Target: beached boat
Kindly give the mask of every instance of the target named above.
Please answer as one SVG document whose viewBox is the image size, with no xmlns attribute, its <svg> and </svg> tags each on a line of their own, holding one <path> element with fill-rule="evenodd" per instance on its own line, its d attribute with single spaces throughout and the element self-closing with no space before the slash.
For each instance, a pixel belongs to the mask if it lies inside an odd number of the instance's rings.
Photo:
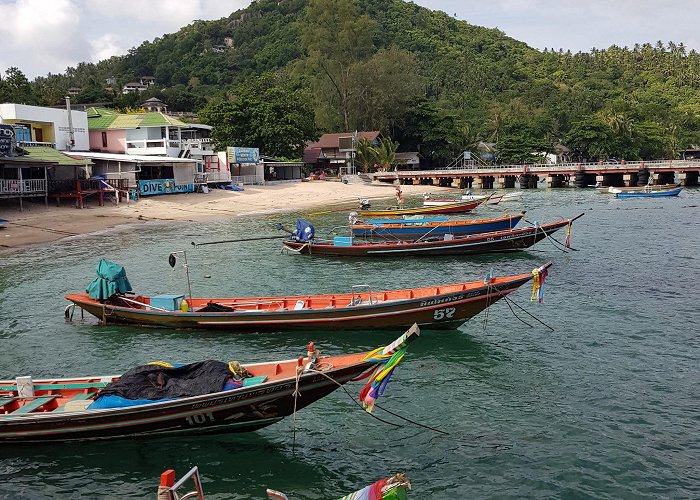
<svg viewBox="0 0 700 500">
<path fill-rule="evenodd" d="M 454 237 L 431 237 L 414 240 L 374 241 L 355 240 L 349 237 L 337 237 L 329 241 L 300 241 L 293 239 L 283 242 L 283 246 L 289 250 L 308 255 L 331 256 L 365 256 L 378 257 L 384 256 L 425 255 L 435 256 L 446 255 L 463 255 L 520 250 L 528 248 L 576 220 L 584 214 L 581 214 L 573 218 L 529 227 Z"/>
<path fill-rule="evenodd" d="M 483 200 L 471 201 L 463 201 L 457 200 L 450 203 L 437 206 L 426 206 L 411 208 L 396 208 L 373 210 L 359 210 L 358 215 L 364 217 L 372 217 L 418 215 L 449 214 L 470 212 L 483 202 Z"/>
<path fill-rule="evenodd" d="M 460 235 L 490 232 L 514 228 L 524 216 L 525 212 L 488 219 L 480 219 L 462 220 L 445 218 L 427 219 L 406 219 L 402 220 L 388 219 L 373 219 L 352 223 L 350 227 L 352 236 L 362 236 L 391 239 L 414 239 L 438 236 L 442 237 L 448 234 L 456 236 Z"/>
<path fill-rule="evenodd" d="M 187 498 L 193 498 L 204 499 L 204 492 L 198 467 L 196 466 L 176 482 L 175 470 L 170 469 L 161 474 L 156 500 L 183 500 Z M 399 473 L 387 478 L 383 478 L 349 495 L 344 496 L 339 500 L 403 500 L 407 497 L 406 493 L 411 489 L 411 483 L 405 474 Z M 266 492 L 267 498 L 274 500 L 290 500 L 285 493 L 268 488 Z M 178 491 L 185 486 L 190 481 L 192 482 L 191 491 L 186 493 Z"/>
<path fill-rule="evenodd" d="M 114 375 L 35 380 L 25 377 L 0 382 L 0 443 L 57 442 L 134 437 L 153 437 L 174 435 L 253 431 L 275 423 L 329 394 L 343 384 L 374 371 L 359 396 L 366 410 L 371 412 L 383 380 L 404 355 L 408 344 L 420 333 L 415 325 L 392 343 L 374 351 L 334 356 L 322 356 L 311 342 L 305 357 L 287 360 L 242 365 L 236 362 L 205 361 L 186 365 L 170 365 L 161 362 L 138 366 L 119 376 Z"/>
<path fill-rule="evenodd" d="M 681 186 L 676 188 L 664 190 L 650 189 L 646 189 L 639 191 L 627 191 L 615 192 L 614 195 L 617 198 L 626 198 L 649 197 L 674 197 L 679 195 L 682 190 Z"/>
<path fill-rule="evenodd" d="M 162 295 L 150 297 L 130 294 L 131 287 L 118 287 L 109 284 L 112 276 L 97 279 L 107 282 L 90 287 L 111 291 L 105 295 L 82 293 L 66 295 L 66 299 L 74 303 L 66 308 L 66 317 L 71 318 L 76 305 L 106 323 L 128 323 L 157 326 L 222 329 L 230 333 L 297 330 L 390 329 L 406 328 L 415 323 L 433 328 L 455 328 L 527 282 L 533 277 L 532 272 L 491 279 L 386 291 L 375 291 L 367 285 L 354 285 L 349 293 L 312 295 L 227 298 L 194 298 L 181 295 Z M 107 267 L 103 263 L 122 268 L 103 260 L 98 266 L 98 273 Z"/>
</svg>

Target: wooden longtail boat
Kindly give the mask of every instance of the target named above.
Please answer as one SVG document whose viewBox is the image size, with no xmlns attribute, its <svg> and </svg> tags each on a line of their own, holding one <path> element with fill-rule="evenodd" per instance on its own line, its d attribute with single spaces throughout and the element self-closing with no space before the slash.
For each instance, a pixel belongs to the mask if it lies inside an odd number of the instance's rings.
<svg viewBox="0 0 700 500">
<path fill-rule="evenodd" d="M 614 194 L 620 192 L 631 192 L 652 191 L 673 189 L 679 187 L 679 184 L 664 184 L 654 185 L 649 184 L 641 186 L 601 186 L 595 187 L 596 191 L 605 194 Z"/>
<path fill-rule="evenodd" d="M 419 335 L 419 329 L 415 325 L 394 342 L 376 351 L 334 356 L 322 356 L 311 343 L 305 358 L 233 366 L 230 370 L 231 376 L 245 373 L 237 388 L 219 391 L 205 394 L 143 402 L 130 406 L 91 409 L 87 404 L 109 388 L 108 384 L 119 381 L 120 376 L 113 375 L 28 381 L 29 377 L 0 381 L 0 443 L 16 443 L 85 440 L 251 431 L 273 424 L 329 394 L 341 385 L 375 370 L 370 383 L 373 389 L 379 374 L 394 367 L 403 355 L 407 345 Z M 165 389 L 172 383 L 167 374 L 179 369 L 170 367 L 161 372 L 154 372 L 153 380 L 166 380 Z M 371 394 L 363 399 L 366 408 L 380 394 Z M 160 370 L 162 366 L 146 366 L 151 370 Z"/>
<path fill-rule="evenodd" d="M 362 240 L 351 241 L 347 238 L 337 238 L 332 241 L 320 241 L 315 239 L 310 242 L 288 240 L 283 243 L 284 248 L 307 255 L 334 256 L 381 256 L 428 255 L 432 256 L 449 255 L 462 255 L 521 250 L 530 247 L 563 227 L 567 226 L 584 214 L 573 218 L 530 227 L 460 236 L 451 238 L 436 237 L 416 240 L 372 241 L 367 242 Z"/>
<path fill-rule="evenodd" d="M 161 474 L 156 500 L 178 500 L 188 498 L 204 499 L 204 492 L 198 467 L 196 466 L 176 482 L 175 470 L 170 469 Z M 340 500 L 403 500 L 407 497 L 406 493 L 411 489 L 411 483 L 405 474 L 399 473 L 387 478 L 383 478 L 362 489 L 341 498 Z M 289 500 L 287 494 L 267 488 L 266 493 L 268 499 L 275 500 Z M 193 484 L 193 490 L 186 493 L 177 491 L 191 480 Z"/>
<path fill-rule="evenodd" d="M 382 220 L 370 220 L 351 224 L 351 236 L 385 237 L 395 239 L 414 239 L 451 234 L 455 236 L 469 234 L 497 231 L 514 228 L 524 216 L 525 212 L 517 214 L 488 219 L 457 220 L 453 219 L 426 222 L 419 220 L 403 220 L 393 221 L 388 219 Z"/>
<path fill-rule="evenodd" d="M 374 292 L 368 285 L 355 285 L 350 293 L 314 295 L 230 298 L 187 298 L 171 295 L 150 297 L 118 293 L 102 301 L 92 298 L 86 293 L 66 295 L 66 299 L 98 318 L 104 323 L 127 323 L 156 326 L 221 329 L 231 333 L 288 331 L 293 330 L 387 329 L 406 328 L 415 323 L 433 328 L 455 328 L 533 278 L 532 272 L 512 276 L 435 286 Z M 71 304 L 66 310 L 66 317 L 72 316 Z"/>
<path fill-rule="evenodd" d="M 679 187 L 678 188 L 665 190 L 657 190 L 647 189 L 640 191 L 625 191 L 615 192 L 614 195 L 617 198 L 625 198 L 648 197 L 674 197 L 679 195 L 683 188 Z"/>
<path fill-rule="evenodd" d="M 438 206 L 425 206 L 413 208 L 384 209 L 376 210 L 359 210 L 357 214 L 364 217 L 417 215 L 448 214 L 461 213 L 465 213 L 474 209 L 481 204 L 484 200 L 468 201 L 461 201 L 457 200 L 450 203 Z"/>
</svg>

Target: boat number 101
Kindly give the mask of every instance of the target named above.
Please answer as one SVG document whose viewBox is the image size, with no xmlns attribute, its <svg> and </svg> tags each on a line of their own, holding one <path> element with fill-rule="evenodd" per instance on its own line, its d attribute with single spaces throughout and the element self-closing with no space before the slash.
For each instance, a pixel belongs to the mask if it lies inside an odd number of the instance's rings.
<svg viewBox="0 0 700 500">
<path fill-rule="evenodd" d="M 445 319 L 449 319 L 453 317 L 457 308 L 452 307 L 448 308 L 439 309 L 435 310 L 433 315 L 434 319 L 438 321 Z"/>
<path fill-rule="evenodd" d="M 189 425 L 199 425 L 203 424 L 208 421 L 213 423 L 215 420 L 212 412 L 205 412 L 207 413 L 197 414 L 191 415 L 186 417 L 186 420 Z"/>
</svg>

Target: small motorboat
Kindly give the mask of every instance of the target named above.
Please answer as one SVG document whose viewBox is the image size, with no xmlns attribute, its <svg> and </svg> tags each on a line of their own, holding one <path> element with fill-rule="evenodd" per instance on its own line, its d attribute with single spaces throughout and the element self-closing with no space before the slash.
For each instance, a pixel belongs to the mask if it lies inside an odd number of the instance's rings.
<svg viewBox="0 0 700 500">
<path fill-rule="evenodd" d="M 681 193 L 682 189 L 681 187 L 670 189 L 661 190 L 648 188 L 645 185 L 645 189 L 636 191 L 624 191 L 614 192 L 614 196 L 617 198 L 627 198 L 650 197 L 673 197 L 677 196 Z"/>
</svg>

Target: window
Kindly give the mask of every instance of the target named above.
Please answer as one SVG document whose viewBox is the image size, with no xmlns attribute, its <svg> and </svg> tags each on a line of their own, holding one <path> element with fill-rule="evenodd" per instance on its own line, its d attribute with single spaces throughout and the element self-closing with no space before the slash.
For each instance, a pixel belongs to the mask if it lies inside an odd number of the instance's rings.
<svg viewBox="0 0 700 500">
<path fill-rule="evenodd" d="M 106 132 L 102 132 L 101 134 L 102 140 L 102 147 L 106 148 L 108 146 L 107 139 L 107 134 Z"/>
</svg>

